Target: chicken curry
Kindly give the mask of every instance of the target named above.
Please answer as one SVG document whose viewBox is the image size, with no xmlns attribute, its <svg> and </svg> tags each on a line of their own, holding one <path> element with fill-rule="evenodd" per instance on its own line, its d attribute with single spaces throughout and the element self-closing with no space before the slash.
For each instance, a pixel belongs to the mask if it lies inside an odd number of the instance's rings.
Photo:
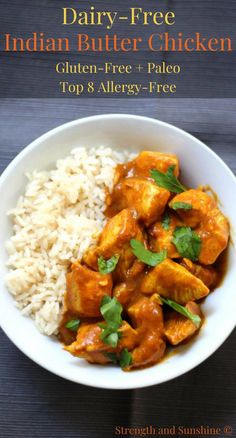
<svg viewBox="0 0 236 438">
<path fill-rule="evenodd" d="M 153 365 L 164 357 L 167 345 L 176 346 L 187 341 L 200 330 L 204 318 L 200 305 L 202 300 L 219 284 L 221 273 L 219 262 L 219 256 L 227 247 L 229 236 L 229 223 L 217 205 L 217 201 L 202 189 L 187 189 L 179 180 L 179 159 L 174 155 L 155 152 L 143 151 L 132 161 L 116 166 L 113 191 L 107 195 L 106 204 L 107 221 L 96 246 L 89 249 L 82 259 L 72 264 L 67 275 L 67 288 L 64 300 L 64 313 L 60 328 L 60 338 L 65 345 L 65 349 L 75 356 L 97 364 L 117 363 L 125 371 Z"/>
</svg>

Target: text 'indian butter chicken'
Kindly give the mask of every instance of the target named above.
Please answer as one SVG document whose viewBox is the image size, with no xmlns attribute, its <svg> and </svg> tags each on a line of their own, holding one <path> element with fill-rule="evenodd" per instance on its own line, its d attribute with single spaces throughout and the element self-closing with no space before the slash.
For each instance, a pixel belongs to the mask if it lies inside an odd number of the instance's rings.
<svg viewBox="0 0 236 438">
<path fill-rule="evenodd" d="M 142 151 L 135 159 L 116 168 L 113 192 L 106 197 L 107 208 L 106 213 L 108 220 L 99 238 L 97 246 L 90 249 L 81 260 L 72 264 L 67 276 L 67 288 L 64 302 L 65 310 L 60 329 L 60 337 L 68 352 L 91 363 L 102 364 L 115 363 L 125 370 L 135 369 L 155 364 L 163 358 L 168 343 L 174 346 L 189 340 L 201 327 L 203 318 L 199 302 L 219 284 L 221 268 L 218 257 L 227 247 L 229 236 L 229 223 L 217 206 L 216 200 L 202 189 L 186 189 L 179 180 L 179 163 L 176 156 L 157 152 Z"/>
</svg>

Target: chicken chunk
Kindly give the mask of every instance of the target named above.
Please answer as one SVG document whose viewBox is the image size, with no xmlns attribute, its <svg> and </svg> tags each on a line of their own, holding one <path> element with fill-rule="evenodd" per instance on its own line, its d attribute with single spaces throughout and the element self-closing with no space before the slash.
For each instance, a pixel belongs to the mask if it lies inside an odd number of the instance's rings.
<svg viewBox="0 0 236 438">
<path fill-rule="evenodd" d="M 126 306 L 138 296 L 140 296 L 139 287 L 139 285 L 144 274 L 137 277 L 130 278 L 123 282 L 119 283 L 115 286 L 113 290 L 113 294 L 122 305 L 122 306 Z"/>
<path fill-rule="evenodd" d="M 170 208 L 176 202 L 182 202 L 192 204 L 192 209 L 188 210 L 179 209 L 178 213 L 185 224 L 195 229 L 196 232 L 202 240 L 201 249 L 199 257 L 199 262 L 205 265 L 209 265 L 214 263 L 223 250 L 227 247 L 229 235 L 229 225 L 227 220 L 220 210 L 217 208 L 216 201 L 209 195 L 199 190 L 189 190 L 178 195 L 173 198 L 170 203 Z"/>
<path fill-rule="evenodd" d="M 179 264 L 169 259 L 166 259 L 152 270 L 148 272 L 141 283 L 140 291 L 146 294 L 150 294 L 157 293 L 165 298 L 169 298 L 181 304 L 185 304 L 192 300 L 198 300 L 208 295 L 209 291 L 208 287 L 198 278 L 191 274 L 189 271 Z"/>
<path fill-rule="evenodd" d="M 106 260 L 115 255 L 119 255 L 119 261 L 113 275 L 116 281 L 124 281 L 127 277 L 132 276 L 135 272 L 136 268 L 143 269 L 144 264 L 136 261 L 135 257 L 132 252 L 130 245 L 130 240 L 134 238 L 141 241 L 144 240 L 141 230 L 135 219 L 135 213 L 130 209 L 125 209 L 109 220 L 101 234 L 97 247 L 93 248 L 86 253 L 83 258 L 84 262 L 95 269 L 97 269 L 98 257 L 101 256 Z"/>
<path fill-rule="evenodd" d="M 99 252 L 102 251 L 102 255 L 106 258 L 108 258 L 115 254 L 119 254 L 123 247 L 123 245 L 130 241 L 130 239 L 137 237 L 137 236 L 142 237 L 142 234 L 136 220 L 135 213 L 130 209 L 128 208 L 123 210 L 118 214 L 108 221 L 101 235 L 99 242 Z"/>
<path fill-rule="evenodd" d="M 208 213 L 208 216 L 205 221 L 203 221 L 199 228 L 195 229 L 200 238 L 202 243 L 199 258 L 199 262 L 205 265 L 209 265 L 214 263 L 222 252 L 226 249 L 228 243 L 229 235 L 229 226 L 228 222 L 226 218 L 217 207 Z"/>
<path fill-rule="evenodd" d="M 84 266 L 79 263 L 72 264 L 71 271 L 67 275 L 67 288 L 65 296 L 65 305 L 68 310 L 80 316 L 89 317 L 98 317 L 100 314 L 100 304 L 105 294 L 111 296 L 113 283 L 111 274 L 103 275 L 97 272 L 95 272 Z"/>
<path fill-rule="evenodd" d="M 137 259 L 136 259 L 125 280 L 116 284 L 116 285 L 113 289 L 113 294 L 122 305 L 123 306 L 125 306 L 138 295 L 140 294 L 139 291 L 139 285 L 144 274 L 144 264 Z"/>
<path fill-rule="evenodd" d="M 192 262 L 191 260 L 185 258 L 181 261 L 181 265 L 184 267 L 195 276 L 198 278 L 211 290 L 215 288 L 219 280 L 219 275 L 215 268 L 211 266 L 202 266 L 198 264 Z"/>
<path fill-rule="evenodd" d="M 162 308 L 157 303 L 146 297 L 141 297 L 133 304 L 128 309 L 128 313 L 135 328 L 139 335 L 139 343 L 136 348 L 133 349 L 132 354 L 132 363 L 129 368 L 135 368 L 150 365 L 158 362 L 163 357 L 165 350 L 165 343 L 163 339 L 164 329 Z"/>
<path fill-rule="evenodd" d="M 165 174 L 170 166 L 175 166 L 174 174 L 178 177 L 179 173 L 179 162 L 177 156 L 173 154 L 168 154 L 152 151 L 143 151 L 133 160 L 123 164 L 117 165 L 115 172 L 114 183 L 117 184 L 120 179 L 133 176 L 137 177 L 141 177 L 150 178 L 150 171 L 153 169 L 157 169 Z"/>
<path fill-rule="evenodd" d="M 107 210 L 108 215 L 111 216 L 123 209 L 131 206 L 136 210 L 139 220 L 143 222 L 147 227 L 161 216 L 170 197 L 170 192 L 164 188 L 158 187 L 155 183 L 144 178 L 134 177 L 123 179 L 115 186 L 112 195 L 112 205 Z"/>
<path fill-rule="evenodd" d="M 110 347 L 104 344 L 100 338 L 101 328 L 97 324 L 93 323 L 94 324 L 86 323 L 82 323 L 78 331 L 77 337 L 75 342 L 68 346 L 63 348 L 69 352 L 73 355 L 79 357 L 84 358 L 91 363 L 97 363 L 104 364 L 110 362 L 110 359 L 105 354 L 110 351 Z"/>
<path fill-rule="evenodd" d="M 85 254 L 83 258 L 84 262 L 95 269 L 98 267 L 97 262 L 98 257 L 102 256 L 106 259 L 110 258 L 114 255 L 120 255 L 123 251 L 125 245 L 130 242 L 131 238 L 140 238 L 143 240 L 141 231 L 139 227 L 135 218 L 135 213 L 130 209 L 124 209 L 119 213 L 115 216 L 110 219 L 105 226 L 101 234 L 98 242 L 98 246 L 94 247 Z"/>
<path fill-rule="evenodd" d="M 127 322 L 123 322 L 121 327 L 119 330 L 122 336 L 118 344 L 117 348 L 113 348 L 103 342 L 100 337 L 102 330 L 97 323 L 84 323 L 79 327 L 77 335 L 76 341 L 69 346 L 64 348 L 73 355 L 78 357 L 85 358 L 88 362 L 93 363 L 103 364 L 111 362 L 111 360 L 107 354 L 108 353 L 115 353 L 119 354 L 123 349 L 127 348 L 128 350 L 132 350 L 138 342 L 138 335 L 137 331 L 132 328 Z"/>
<path fill-rule="evenodd" d="M 121 337 L 118 343 L 116 351 L 119 353 L 124 349 L 128 349 L 129 351 L 133 350 L 138 343 L 140 337 L 138 331 L 131 327 L 131 325 L 125 321 L 123 321 L 121 327 L 119 330 L 120 334 L 121 332 Z"/>
<path fill-rule="evenodd" d="M 150 237 L 149 242 L 150 242 L 151 250 L 155 252 L 159 252 L 166 249 L 169 258 L 176 258 L 180 257 L 180 256 L 175 246 L 172 242 L 173 237 L 173 233 L 176 227 L 183 225 L 182 221 L 174 214 L 169 215 L 170 220 L 169 229 L 163 228 L 162 222 L 158 221 L 150 227 L 148 233 Z"/>
<path fill-rule="evenodd" d="M 158 152 L 150 151 L 142 151 L 137 157 L 134 161 L 134 166 L 136 174 L 141 176 L 150 177 L 150 169 L 156 169 L 163 173 L 166 173 L 169 167 L 175 165 L 175 175 L 178 176 L 179 174 L 179 164 L 177 156 L 173 154 L 167 154 Z"/>
<path fill-rule="evenodd" d="M 123 282 L 118 284 L 117 284 L 113 290 L 113 295 L 121 304 L 123 306 L 127 305 L 127 304 L 130 300 L 135 290 L 135 286 L 134 286 L 132 281 L 131 285 L 129 282 Z"/>
<path fill-rule="evenodd" d="M 216 207 L 216 201 L 210 196 L 204 192 L 200 190 L 191 189 L 191 190 L 186 191 L 177 195 L 170 201 L 169 205 L 172 209 L 174 203 L 178 202 L 190 204 L 193 207 L 189 210 L 179 209 L 177 210 L 178 214 L 186 225 L 192 228 L 198 227 L 206 217 L 211 210 Z"/>
<path fill-rule="evenodd" d="M 199 329 L 191 320 L 176 312 L 171 312 L 168 317 L 164 324 L 164 333 L 167 339 L 171 345 L 177 345 L 182 342 L 187 340 L 195 334 Z M 201 312 L 200 308 L 198 304 L 194 302 L 189 302 L 185 307 L 192 313 L 201 317 Z"/>
</svg>

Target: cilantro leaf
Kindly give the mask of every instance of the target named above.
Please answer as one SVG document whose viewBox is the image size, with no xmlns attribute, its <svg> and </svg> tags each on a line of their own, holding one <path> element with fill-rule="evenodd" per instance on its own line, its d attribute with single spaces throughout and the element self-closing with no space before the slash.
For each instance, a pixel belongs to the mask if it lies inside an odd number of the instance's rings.
<svg viewBox="0 0 236 438">
<path fill-rule="evenodd" d="M 171 206 L 172 209 L 176 210 L 181 209 L 186 210 L 190 210 L 192 209 L 192 205 L 188 203 L 182 202 L 174 202 Z"/>
<path fill-rule="evenodd" d="M 101 255 L 98 259 L 98 268 L 100 273 L 106 275 L 104 274 L 108 274 L 114 271 L 116 267 L 119 260 L 119 255 L 115 255 L 110 258 L 111 259 L 105 260 Z"/>
<path fill-rule="evenodd" d="M 112 298 L 108 295 L 104 295 L 101 301 L 100 308 L 104 306 L 106 304 L 110 303 L 111 299 Z"/>
<path fill-rule="evenodd" d="M 171 222 L 169 214 L 166 212 L 163 217 L 162 224 L 162 228 L 166 230 L 167 232 L 170 228 L 170 220 Z"/>
<path fill-rule="evenodd" d="M 198 329 L 201 323 L 201 319 L 198 315 L 194 314 L 191 312 L 185 307 L 169 299 L 166 299 L 161 297 L 161 301 L 165 304 L 169 306 L 177 312 L 189 319 L 194 323 Z"/>
<path fill-rule="evenodd" d="M 199 260 L 198 259 L 201 249 L 201 238 L 189 227 L 183 226 L 181 227 L 176 227 L 175 232 L 174 230 L 173 237 L 172 242 L 173 242 L 177 250 L 181 256 L 189 259 L 193 261 Z"/>
<path fill-rule="evenodd" d="M 115 364 L 117 364 L 118 360 L 118 358 L 116 354 L 117 353 L 109 352 L 105 353 L 105 355 Z"/>
<path fill-rule="evenodd" d="M 127 348 L 125 348 L 121 353 L 119 358 L 119 362 L 122 369 L 123 368 L 128 367 L 132 362 L 132 356 L 130 352 L 129 352 Z"/>
<path fill-rule="evenodd" d="M 74 319 L 76 320 L 71 320 L 67 322 L 65 326 L 66 328 L 71 330 L 73 331 L 77 331 L 79 327 L 80 323 L 80 320 L 78 319 Z"/>
<path fill-rule="evenodd" d="M 100 311 L 106 323 L 100 323 L 98 324 L 102 331 L 100 337 L 102 341 L 106 344 L 111 346 L 112 348 L 116 347 L 121 336 L 118 330 L 122 323 L 122 319 L 121 315 L 123 310 L 123 307 L 115 297 L 112 298 L 106 295 L 101 302 Z"/>
<path fill-rule="evenodd" d="M 148 265 L 153 267 L 159 264 L 164 261 L 167 257 L 167 252 L 168 251 L 164 250 L 158 253 L 155 253 L 150 251 L 145 248 L 143 243 L 135 239 L 131 239 L 130 244 L 133 253 L 139 260 Z"/>
<path fill-rule="evenodd" d="M 101 304 L 100 311 L 104 319 L 107 323 L 117 325 L 118 327 L 121 325 L 122 321 L 121 314 L 123 310 L 123 308 L 119 301 L 114 297 L 112 298 L 107 295 L 103 299 Z"/>
<path fill-rule="evenodd" d="M 173 165 L 168 168 L 167 173 L 163 173 L 156 169 L 152 169 L 150 172 L 151 177 L 153 178 L 157 185 L 166 189 L 174 193 L 181 193 L 187 190 L 185 188 L 176 177 L 174 173 L 175 167 L 177 166 Z"/>
<path fill-rule="evenodd" d="M 127 348 L 123 349 L 125 350 L 122 350 L 119 356 L 116 353 L 110 352 L 105 353 L 105 354 L 114 364 L 118 364 L 122 367 L 120 368 L 124 368 L 128 366 L 132 363 L 132 356 L 130 352 L 129 352 Z"/>
<path fill-rule="evenodd" d="M 112 347 L 112 348 L 116 348 L 118 343 L 119 338 L 118 333 L 119 332 L 114 332 L 106 334 L 106 336 L 101 337 L 104 343 Z"/>
</svg>

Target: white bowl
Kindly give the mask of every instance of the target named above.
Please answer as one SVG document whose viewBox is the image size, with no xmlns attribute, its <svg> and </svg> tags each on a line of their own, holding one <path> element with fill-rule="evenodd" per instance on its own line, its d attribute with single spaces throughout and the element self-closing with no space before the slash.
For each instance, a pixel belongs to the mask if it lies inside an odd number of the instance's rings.
<svg viewBox="0 0 236 438">
<path fill-rule="evenodd" d="M 236 319 L 236 304 L 235 295 L 236 273 L 235 267 L 236 256 L 233 244 L 236 227 L 236 205 L 235 201 L 236 183 L 234 175 L 219 157 L 201 142 L 187 133 L 175 127 L 157 120 L 129 115 L 103 115 L 77 120 L 59 127 L 47 133 L 26 147 L 11 163 L 0 178 L 0 215 L 1 219 L 0 236 L 0 274 L 1 279 L 0 308 L 0 321 L 3 330 L 16 346 L 30 358 L 48 370 L 60 376 L 75 382 L 101 388 L 124 389 L 144 387 L 164 382 L 186 373 L 209 357 L 226 339 L 234 327 Z M 26 181 L 24 173 L 36 169 L 51 168 L 57 159 L 66 156 L 71 149 L 78 146 L 98 146 L 102 144 L 118 149 L 129 148 L 137 152 L 146 149 L 175 153 L 179 158 L 184 182 L 193 188 L 201 184 L 208 184 L 218 194 L 222 209 L 231 222 L 231 237 L 227 273 L 221 285 L 207 298 L 202 307 L 207 320 L 198 336 L 188 345 L 178 348 L 176 354 L 172 355 L 162 362 L 149 368 L 128 373 L 116 367 L 91 365 L 84 361 L 73 357 L 63 350 L 60 343 L 39 333 L 31 319 L 23 316 L 14 305 L 13 299 L 4 286 L 5 266 L 7 256 L 4 246 L 12 231 L 10 222 L 5 213 L 14 206 L 20 194 L 24 192 Z"/>
</svg>

